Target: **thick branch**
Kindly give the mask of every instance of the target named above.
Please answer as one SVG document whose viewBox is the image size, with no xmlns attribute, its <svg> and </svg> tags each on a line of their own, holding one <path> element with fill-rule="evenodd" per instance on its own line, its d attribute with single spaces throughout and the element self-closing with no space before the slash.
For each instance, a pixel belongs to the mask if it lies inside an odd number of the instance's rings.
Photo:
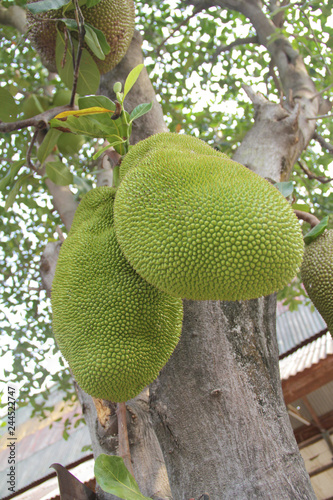
<svg viewBox="0 0 333 500">
<path fill-rule="evenodd" d="M 20 130 L 24 128 L 32 127 L 36 127 L 37 129 L 41 130 L 47 127 L 50 120 L 60 113 L 74 108 L 68 105 L 60 106 L 44 111 L 44 112 L 27 119 L 8 123 L 4 122 L 0 122 L 0 133 L 12 132 L 16 130 Z"/>
<path fill-rule="evenodd" d="M 254 43 L 258 43 L 259 41 L 258 37 L 256 36 L 250 36 L 243 38 L 239 38 L 234 41 L 228 45 L 224 46 L 221 45 L 221 46 L 217 48 L 212 57 L 213 62 L 217 59 L 218 55 L 224 52 L 226 52 L 230 50 L 234 47 L 241 45 L 244 45 Z"/>
<path fill-rule="evenodd" d="M 320 223 L 320 220 L 312 214 L 298 210 L 294 210 L 294 212 L 298 219 L 299 219 L 303 220 L 311 225 L 311 229 L 312 228 L 316 226 Z"/>
<path fill-rule="evenodd" d="M 27 31 L 26 21 L 26 11 L 20 7 L 16 5 L 6 8 L 2 5 L 0 5 L 0 24 L 2 25 L 9 26 L 13 27 L 23 34 Z"/>
</svg>

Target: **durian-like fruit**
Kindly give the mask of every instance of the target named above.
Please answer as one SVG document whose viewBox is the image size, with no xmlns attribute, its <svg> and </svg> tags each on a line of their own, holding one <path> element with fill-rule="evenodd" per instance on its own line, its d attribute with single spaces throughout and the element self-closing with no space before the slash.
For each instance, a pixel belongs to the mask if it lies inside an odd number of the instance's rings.
<svg viewBox="0 0 333 500">
<path fill-rule="evenodd" d="M 52 288 L 53 328 L 56 340 L 80 387 L 90 395 L 115 402 L 122 402 L 132 398 L 157 377 L 159 372 L 168 360 L 179 340 L 182 323 L 182 301 L 156 289 L 140 277 L 124 258 L 116 239 L 113 224 L 113 208 L 115 188 L 99 187 L 88 192 L 83 198 L 76 212 L 69 235 L 61 247 Z"/>
<path fill-rule="evenodd" d="M 88 9 L 86 5 L 81 5 L 81 9 L 85 22 L 98 29 L 104 33 L 107 41 L 111 48 L 110 52 L 106 55 L 103 61 L 92 54 L 101 74 L 105 73 L 109 71 L 118 64 L 125 54 L 129 46 L 133 36 L 135 23 L 135 12 L 133 0 L 102 0 L 94 6 Z M 50 71 L 57 72 L 55 54 L 57 30 L 57 24 L 54 20 L 63 18 L 62 9 L 48 11 L 34 16 L 27 9 L 28 36 L 36 50 L 39 54 L 43 63 Z M 70 19 L 74 19 L 74 8 L 66 10 L 65 16 Z M 28 3 L 32 3 L 39 0 L 29 0 Z M 86 49 L 88 45 L 84 45 Z"/>
<path fill-rule="evenodd" d="M 301 277 L 306 290 L 309 297 L 325 321 L 330 332 L 333 336 L 333 230 L 331 229 L 326 231 L 305 247 L 304 257 L 301 268 Z"/>
<path fill-rule="evenodd" d="M 116 195 L 114 212 L 116 236 L 124 255 L 137 272 L 152 285 L 176 297 L 199 300 L 245 300 L 267 295 L 284 287 L 295 275 L 302 261 L 303 251 L 303 239 L 299 223 L 288 202 L 274 186 L 245 167 L 229 159 L 195 138 L 186 138 L 176 134 L 162 134 L 147 139 L 132 148 L 122 163 L 123 176 Z"/>
</svg>

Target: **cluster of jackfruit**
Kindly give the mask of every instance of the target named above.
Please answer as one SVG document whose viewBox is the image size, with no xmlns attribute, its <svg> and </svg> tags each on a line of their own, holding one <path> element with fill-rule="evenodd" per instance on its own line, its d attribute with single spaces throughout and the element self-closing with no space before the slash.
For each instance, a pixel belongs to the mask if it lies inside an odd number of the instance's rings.
<svg viewBox="0 0 333 500">
<path fill-rule="evenodd" d="M 103 32 L 110 47 L 110 51 L 106 56 L 104 60 L 98 59 L 90 50 L 86 44 L 83 46 L 88 49 L 93 57 L 101 74 L 108 72 L 117 65 L 124 56 L 129 46 L 133 36 L 135 24 L 135 10 L 133 0 L 100 0 L 100 2 L 94 6 L 89 8 L 85 5 L 81 6 L 81 11 L 86 23 Z M 44 65 L 52 72 L 56 72 L 56 54 L 57 20 L 63 17 L 62 9 L 52 10 L 33 16 L 28 9 L 27 12 L 28 36 L 37 52 L 38 52 Z M 66 17 L 70 19 L 74 18 L 75 12 L 73 8 L 66 10 Z M 28 0 L 28 3 L 34 3 L 40 0 Z"/>
<path fill-rule="evenodd" d="M 267 181 L 195 138 L 169 133 L 162 133 L 151 137 L 133 147 L 123 160 L 120 169 L 120 184 L 117 189 L 106 187 L 93 189 L 81 200 L 71 230 L 61 249 L 52 291 L 53 322 L 56 339 L 80 386 L 91 395 L 114 401 L 124 401 L 134 396 L 157 376 L 178 342 L 182 320 L 182 298 L 202 300 L 245 300 L 269 294 L 281 288 L 293 278 L 301 264 L 303 253 L 303 239 L 298 221 L 285 198 Z"/>
<path fill-rule="evenodd" d="M 301 268 L 301 277 L 306 290 L 311 300 L 327 324 L 328 329 L 333 336 L 333 229 L 326 231 L 305 247 L 304 257 Z"/>
</svg>

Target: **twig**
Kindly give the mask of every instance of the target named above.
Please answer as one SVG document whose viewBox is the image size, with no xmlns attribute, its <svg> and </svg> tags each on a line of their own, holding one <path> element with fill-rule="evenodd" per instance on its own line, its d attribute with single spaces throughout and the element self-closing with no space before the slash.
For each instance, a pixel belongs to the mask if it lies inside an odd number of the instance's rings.
<svg viewBox="0 0 333 500">
<path fill-rule="evenodd" d="M 316 226 L 320 223 L 320 221 L 317 217 L 312 214 L 298 210 L 294 210 L 294 212 L 298 219 L 299 219 L 303 220 L 311 225 L 311 229 L 312 228 Z"/>
<path fill-rule="evenodd" d="M 119 454 L 123 459 L 126 467 L 132 476 L 134 477 L 134 474 L 131 459 L 129 444 L 127 427 L 126 412 L 126 403 L 118 403 L 116 413 L 117 413 L 118 427 Z"/>
<path fill-rule="evenodd" d="M 333 179 L 333 178 L 329 178 L 324 176 L 318 176 L 314 174 L 310 171 L 308 169 L 301 160 L 298 160 L 298 163 L 302 170 L 305 172 L 309 179 L 314 179 L 324 184 L 331 182 Z"/>
<path fill-rule="evenodd" d="M 328 117 L 332 117 L 333 116 L 332 112 L 331 114 L 320 115 L 313 117 L 308 117 L 307 120 L 315 120 Z"/>
<path fill-rule="evenodd" d="M 75 18 L 77 23 L 79 36 L 78 39 L 78 44 L 76 60 L 74 58 L 74 49 L 72 46 L 73 62 L 74 72 L 72 92 L 70 103 L 71 106 L 73 106 L 75 98 L 76 91 L 79 73 L 79 70 L 82 53 L 83 45 L 85 34 L 84 19 L 83 15 L 79 6 L 78 0 L 74 0 L 75 10 Z"/>
<path fill-rule="evenodd" d="M 34 132 L 33 136 L 29 145 L 29 147 L 26 156 L 27 165 L 34 171 L 37 172 L 37 167 L 32 163 L 31 159 L 31 155 L 33 147 L 37 139 L 38 133 L 39 133 L 39 129 L 37 127 Z"/>
<path fill-rule="evenodd" d="M 45 111 L 28 119 L 8 123 L 4 122 L 0 122 L 0 133 L 12 132 L 18 130 L 25 128 L 32 127 L 38 128 L 36 129 L 41 130 L 48 126 L 48 122 L 58 114 L 62 112 L 70 109 L 74 109 L 74 107 L 67 105 L 63 105 Z"/>
<path fill-rule="evenodd" d="M 310 101 L 312 101 L 316 98 L 324 93 L 328 90 L 333 86 L 333 83 L 329 85 L 311 97 Z"/>
<path fill-rule="evenodd" d="M 65 237 L 64 234 L 59 225 L 57 225 L 56 228 L 56 232 L 58 233 L 59 239 L 62 243 L 65 241 Z"/>
<path fill-rule="evenodd" d="M 314 139 L 325 149 L 330 153 L 333 154 L 333 145 L 325 140 L 325 139 L 316 132 L 313 135 L 313 139 Z"/>
<path fill-rule="evenodd" d="M 190 19 L 196 15 L 199 11 L 198 7 L 197 9 L 196 7 L 191 14 L 186 18 L 180 22 L 164 40 L 159 44 L 155 50 L 158 58 L 160 51 L 162 47 L 180 28 L 188 23 Z"/>
<path fill-rule="evenodd" d="M 243 45 L 251 43 L 259 43 L 259 41 L 258 36 L 250 36 L 243 38 L 239 38 L 230 43 L 229 45 L 221 46 L 217 48 L 212 57 L 212 62 L 213 62 L 217 59 L 218 55 L 222 53 L 222 52 L 226 52 L 230 50 L 234 47 L 239 45 Z"/>
</svg>

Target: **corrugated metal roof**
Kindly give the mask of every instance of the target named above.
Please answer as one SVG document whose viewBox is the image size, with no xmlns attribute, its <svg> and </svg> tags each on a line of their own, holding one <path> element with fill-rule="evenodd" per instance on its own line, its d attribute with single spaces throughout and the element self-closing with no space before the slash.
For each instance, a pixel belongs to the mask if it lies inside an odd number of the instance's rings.
<svg viewBox="0 0 333 500">
<path fill-rule="evenodd" d="M 281 355 L 301 344 L 310 338 L 314 335 L 327 328 L 326 324 L 317 310 L 312 311 L 311 305 L 299 305 L 298 310 L 291 312 L 287 310 L 277 315 L 277 336 L 280 356 Z"/>
<path fill-rule="evenodd" d="M 329 332 L 327 333 L 299 349 L 288 356 L 280 360 L 279 364 L 280 368 L 280 375 L 282 380 L 286 380 L 300 372 L 301 372 L 329 356 L 333 355 L 333 340 Z"/>
</svg>

